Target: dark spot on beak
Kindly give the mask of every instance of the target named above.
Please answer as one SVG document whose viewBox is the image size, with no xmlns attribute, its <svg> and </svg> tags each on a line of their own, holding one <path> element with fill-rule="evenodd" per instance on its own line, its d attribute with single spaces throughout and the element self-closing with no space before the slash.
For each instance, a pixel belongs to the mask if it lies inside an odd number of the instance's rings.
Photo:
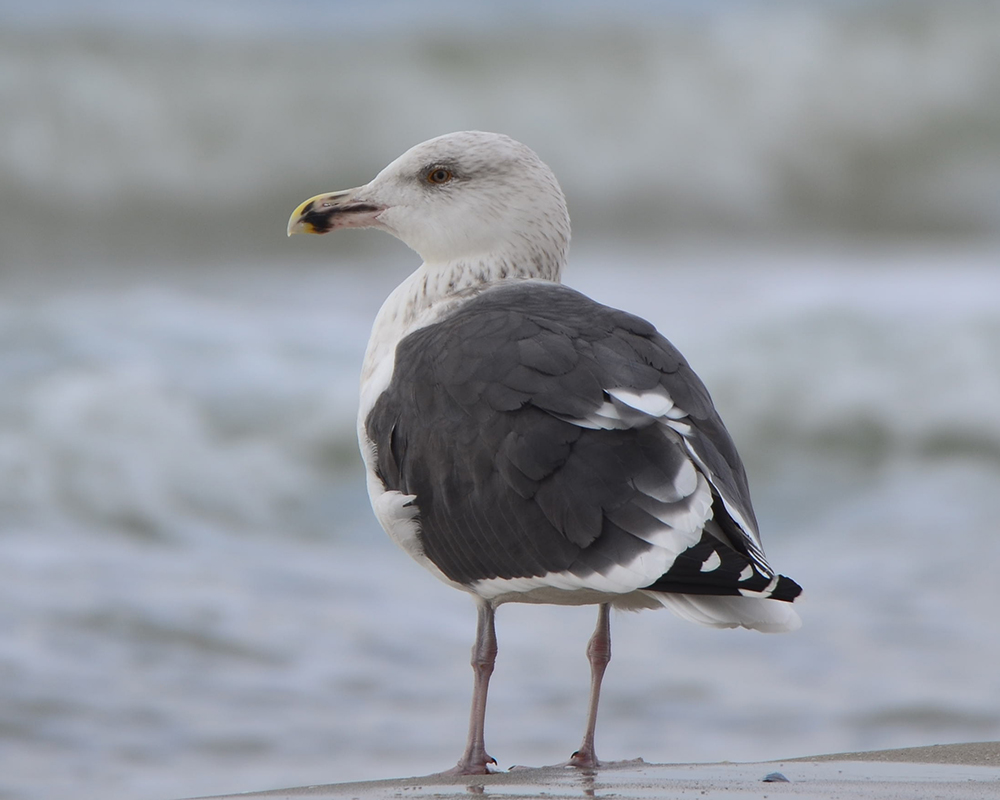
<svg viewBox="0 0 1000 800">
<path fill-rule="evenodd" d="M 372 204 L 363 203 L 340 205 L 321 205 L 317 208 L 311 201 L 305 208 L 300 216 L 300 221 L 312 228 L 314 232 L 322 234 L 330 231 L 335 225 L 338 218 L 350 215 L 354 213 L 371 213 L 380 211 L 380 207 Z"/>
</svg>

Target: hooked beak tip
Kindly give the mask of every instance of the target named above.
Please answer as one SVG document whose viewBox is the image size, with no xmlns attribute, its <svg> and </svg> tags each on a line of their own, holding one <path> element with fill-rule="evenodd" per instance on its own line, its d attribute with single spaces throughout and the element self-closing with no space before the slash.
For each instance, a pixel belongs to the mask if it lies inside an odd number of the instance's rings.
<svg viewBox="0 0 1000 800">
<path fill-rule="evenodd" d="M 317 202 L 323 196 L 321 195 L 309 199 L 302 203 L 294 210 L 289 219 L 286 230 L 289 237 L 295 234 L 303 233 L 314 234 L 327 232 L 319 230 L 313 221 L 313 216 L 316 208 Z"/>
</svg>

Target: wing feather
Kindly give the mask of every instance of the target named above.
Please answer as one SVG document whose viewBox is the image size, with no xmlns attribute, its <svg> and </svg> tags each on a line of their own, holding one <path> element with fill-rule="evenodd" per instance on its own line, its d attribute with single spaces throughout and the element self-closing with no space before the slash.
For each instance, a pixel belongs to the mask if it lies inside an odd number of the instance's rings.
<svg viewBox="0 0 1000 800">
<path fill-rule="evenodd" d="M 440 321 L 407 336 L 398 346 L 392 379 L 365 419 L 365 431 L 375 446 L 377 475 L 387 490 L 414 497 L 420 549 L 449 580 L 468 585 L 498 580 L 526 586 L 545 580 L 554 585 L 730 595 L 781 589 L 782 599 L 792 599 L 799 588 L 786 577 L 777 582 L 764 557 L 742 463 L 708 393 L 679 352 L 646 321 L 599 304 L 561 285 L 533 281 L 502 285 L 483 292 Z"/>
</svg>

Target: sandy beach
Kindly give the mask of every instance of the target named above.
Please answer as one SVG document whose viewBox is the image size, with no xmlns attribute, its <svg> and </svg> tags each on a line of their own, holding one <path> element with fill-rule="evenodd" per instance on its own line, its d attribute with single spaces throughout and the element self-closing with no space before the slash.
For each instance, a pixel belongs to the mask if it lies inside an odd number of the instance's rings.
<svg viewBox="0 0 1000 800">
<path fill-rule="evenodd" d="M 459 777 L 441 775 L 313 786 L 221 796 L 214 800 L 261 798 L 355 798 L 359 800 L 377 800 L 381 798 L 444 798 L 477 795 L 517 800 L 521 798 L 578 798 L 613 797 L 622 800 L 690 798 L 795 797 L 831 800 L 838 798 L 862 798 L 884 800 L 1000 798 L 1000 742 L 980 742 L 837 754 L 762 763 L 652 764 L 637 760 L 610 764 L 592 772 L 561 767 L 519 768 L 487 776 Z"/>
</svg>

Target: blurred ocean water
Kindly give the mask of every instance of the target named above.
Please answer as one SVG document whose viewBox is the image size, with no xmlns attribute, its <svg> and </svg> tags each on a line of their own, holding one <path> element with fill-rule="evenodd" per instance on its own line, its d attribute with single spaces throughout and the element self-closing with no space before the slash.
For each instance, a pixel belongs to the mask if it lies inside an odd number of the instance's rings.
<svg viewBox="0 0 1000 800">
<path fill-rule="evenodd" d="M 430 578 L 390 545 L 369 513 L 353 436 L 355 382 L 368 322 L 380 299 L 361 273 L 295 267 L 249 275 L 238 268 L 129 288 L 15 293 L 0 303 L 0 509 L 0 631 L 0 797 L 167 797 L 432 771 L 448 765 L 461 747 L 470 685 L 467 662 L 474 617 L 471 601 Z M 596 297 L 651 317 L 684 349 L 711 387 L 748 463 L 766 544 L 775 564 L 805 585 L 803 630 L 785 638 L 703 630 L 662 613 L 618 617 L 600 731 L 604 757 L 678 761 L 762 759 L 829 751 L 996 737 L 1000 732 L 996 622 L 998 547 L 995 490 L 1000 473 L 1000 279 L 994 253 L 947 255 L 949 270 L 931 269 L 918 252 L 896 262 L 876 253 L 818 257 L 738 254 L 668 258 L 609 250 L 580 254 L 569 281 Z M 501 652 L 489 723 L 490 747 L 504 763 L 555 763 L 575 747 L 584 711 L 590 609 L 503 608 L 499 616 Z"/>
<path fill-rule="evenodd" d="M 0 30 L 0 228 L 8 261 L 194 259 L 240 252 L 287 258 L 277 233 L 288 204 L 337 182 L 362 183 L 393 157 L 418 141 L 455 129 L 502 130 L 532 145 L 562 178 L 579 234 L 670 237 L 997 236 L 1000 221 L 1000 4 L 989 2 L 925 3 L 916 1 L 867 4 L 811 3 L 795 8 L 765 2 L 713 13 L 621 12 L 596 16 L 574 12 L 572 3 L 554 4 L 556 11 L 475 24 L 468 10 L 453 19 L 425 4 L 367 4 L 361 26 L 356 8 L 342 20 L 346 3 L 249 4 L 271 14 L 221 14 L 228 4 L 207 3 L 194 21 L 216 9 L 217 22 L 180 24 L 187 5 L 123 4 L 86 25 L 72 2 L 38 23 L 11 15 Z"/>
<path fill-rule="evenodd" d="M 704 377 L 747 463 L 765 544 L 776 566 L 805 585 L 802 632 L 783 637 L 699 629 L 661 613 L 617 616 L 598 744 L 602 757 L 668 761 L 756 759 L 1000 737 L 997 501 L 1000 459 L 1000 4 L 752 4 L 739 10 L 633 3 L 612 15 L 599 4 L 470 11 L 476 4 L 322 4 L 70 4 L 0 5 L 0 799 L 163 798 L 430 772 L 457 759 L 467 720 L 473 604 L 425 574 L 385 539 L 369 511 L 354 434 L 357 373 L 371 321 L 382 299 L 416 262 L 402 246 L 364 234 L 286 241 L 283 229 L 289 211 L 309 194 L 362 183 L 413 142 L 451 129 L 502 129 L 534 146 L 554 167 L 569 195 L 576 236 L 567 283 L 655 322 Z M 576 747 L 583 723 L 592 610 L 509 607 L 499 611 L 500 654 L 488 722 L 489 747 L 503 765 L 556 763 Z"/>
</svg>

